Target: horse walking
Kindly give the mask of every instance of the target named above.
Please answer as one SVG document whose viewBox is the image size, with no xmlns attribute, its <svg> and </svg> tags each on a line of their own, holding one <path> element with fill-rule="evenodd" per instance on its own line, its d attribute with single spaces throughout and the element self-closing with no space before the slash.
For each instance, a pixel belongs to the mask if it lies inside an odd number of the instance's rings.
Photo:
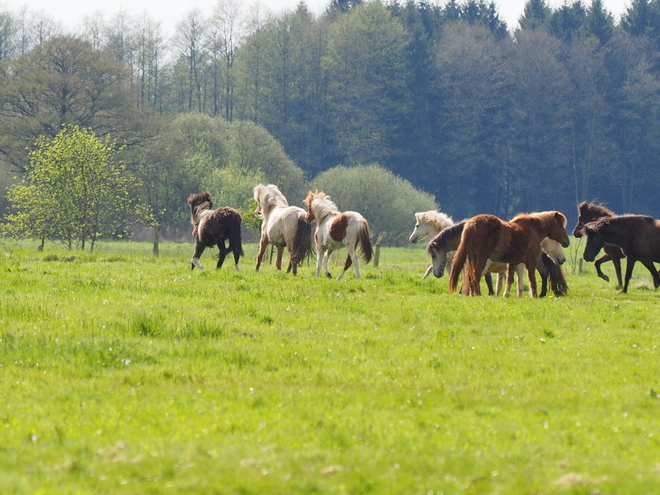
<svg viewBox="0 0 660 495">
<path fill-rule="evenodd" d="M 548 237 L 558 242 L 564 247 L 568 247 L 569 239 L 565 229 L 567 221 L 565 216 L 557 211 L 544 212 L 518 215 L 508 222 L 504 221 L 493 215 L 483 214 L 469 219 L 464 226 L 460 244 L 455 256 L 450 275 L 449 288 L 452 293 L 456 290 L 459 275 L 464 266 L 465 283 L 469 295 L 480 295 L 479 281 L 488 259 L 508 264 L 507 284 L 511 284 L 517 264 L 523 263 L 528 271 L 531 297 L 537 297 L 537 288 L 535 272 L 543 238 Z"/>
<path fill-rule="evenodd" d="M 193 227 L 192 234 L 196 241 L 194 253 L 191 262 L 191 269 L 202 268 L 199 260 L 206 247 L 218 246 L 219 254 L 216 268 L 221 268 L 228 253 L 234 252 L 235 270 L 239 270 L 239 258 L 243 255 L 241 229 L 242 217 L 238 211 L 229 207 L 221 207 L 214 210 L 212 200 L 209 192 L 204 192 L 191 195 L 186 199 L 191 211 L 191 223 Z M 228 241 L 228 246 L 225 246 L 225 241 Z"/>
<path fill-rule="evenodd" d="M 583 235 L 585 225 L 603 218 L 609 218 L 617 216 L 614 212 L 601 205 L 588 202 L 583 202 L 578 205 L 578 221 L 573 231 L 573 236 L 580 239 Z M 595 261 L 594 266 L 599 277 L 609 282 L 609 277 L 601 270 L 601 265 L 608 261 L 612 261 L 614 265 L 619 288 L 623 286 L 621 264 L 621 260 L 626 257 L 621 248 L 613 244 L 606 243 L 603 247 L 604 255 Z"/>
<path fill-rule="evenodd" d="M 541 242 L 542 250 L 537 261 L 537 269 L 541 275 L 542 287 L 539 297 L 544 297 L 547 293 L 548 281 L 554 294 L 559 297 L 566 294 L 568 288 L 563 272 L 560 267 L 565 261 L 566 257 L 562 247 L 558 242 L 546 237 Z M 438 278 L 443 276 L 447 261 L 447 254 L 457 250 L 460 243 L 465 221 L 461 221 L 445 229 L 430 241 L 427 247 L 427 252 L 431 258 L 433 274 Z M 507 270 L 507 264 L 488 260 L 484 273 L 489 291 L 489 295 L 499 295 L 504 284 Z M 523 297 L 523 285 L 524 265 L 519 263 L 516 267 L 518 290 L 518 297 Z M 498 273 L 496 290 L 493 290 L 491 273 Z M 509 295 L 511 285 L 506 285 L 504 293 L 505 297 Z"/>
<path fill-rule="evenodd" d="M 256 270 L 258 271 L 268 244 L 272 244 L 277 247 L 276 267 L 280 271 L 284 247 L 289 251 L 290 259 L 287 272 L 292 271 L 296 275 L 298 266 L 311 251 L 312 243 L 312 231 L 311 226 L 306 220 L 306 213 L 304 209 L 294 206 L 289 206 L 288 202 L 276 185 L 270 184 L 266 186 L 260 184 L 254 187 L 254 198 L 257 203 L 256 216 L 262 220 L 260 241 L 256 264 Z"/>
<path fill-rule="evenodd" d="M 628 259 L 622 292 L 626 294 L 635 263 L 639 261 L 648 269 L 653 278 L 655 289 L 660 285 L 660 275 L 653 263 L 660 262 L 660 220 L 644 215 L 623 215 L 605 218 L 584 225 L 584 232 L 587 236 L 587 243 L 582 257 L 589 262 L 593 261 L 600 250 L 608 243 L 613 244 L 621 248 Z"/>
<path fill-rule="evenodd" d="M 332 277 L 328 269 L 328 261 L 334 250 L 346 247 L 348 254 L 343 271 L 336 279 L 341 279 L 350 266 L 354 265 L 356 279 L 360 277 L 358 258 L 356 248 L 360 250 L 363 260 L 369 264 L 373 254 L 373 250 L 369 234 L 369 226 L 367 220 L 358 213 L 350 211 L 340 212 L 334 202 L 323 192 L 310 192 L 303 203 L 308 207 L 306 219 L 309 223 L 316 220 L 316 229 L 314 235 L 317 253 L 317 259 L 315 276 L 319 276 L 322 268 L 328 279 Z"/>
<path fill-rule="evenodd" d="M 454 225 L 453 219 L 444 213 L 436 210 L 422 212 L 418 212 L 414 213 L 416 222 L 412 233 L 409 238 L 411 243 L 416 243 L 427 237 L 432 239 L 445 229 Z M 421 279 L 426 279 L 433 269 L 433 265 L 430 265 Z"/>
</svg>

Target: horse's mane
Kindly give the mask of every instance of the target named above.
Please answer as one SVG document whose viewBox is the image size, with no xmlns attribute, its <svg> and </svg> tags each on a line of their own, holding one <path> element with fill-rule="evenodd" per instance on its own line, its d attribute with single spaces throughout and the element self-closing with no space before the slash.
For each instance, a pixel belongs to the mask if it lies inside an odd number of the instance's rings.
<svg viewBox="0 0 660 495">
<path fill-rule="evenodd" d="M 567 218 L 561 212 L 557 211 L 546 211 L 542 212 L 538 212 L 519 214 L 514 217 L 510 222 L 514 222 L 527 219 L 532 219 L 536 220 L 540 222 L 542 226 L 546 227 L 557 223 L 557 218 L 560 218 L 562 222 L 562 226 L 565 228 L 567 224 Z"/>
<path fill-rule="evenodd" d="M 431 249 L 442 249 L 450 242 L 461 236 L 466 220 L 462 220 L 462 221 L 455 224 L 442 230 L 438 235 L 428 243 L 426 250 L 429 255 L 431 254 Z"/>
<path fill-rule="evenodd" d="M 190 207 L 191 211 L 191 223 L 196 226 L 198 217 L 200 211 L 209 210 L 213 208 L 213 203 L 209 192 L 204 192 L 202 193 L 193 193 L 187 198 L 187 202 Z"/>
<path fill-rule="evenodd" d="M 272 208 L 277 207 L 283 207 L 285 208 L 289 206 L 288 202 L 285 197 L 277 187 L 276 185 L 270 184 L 266 186 L 260 184 L 254 187 L 254 198 L 258 205 L 256 213 L 257 217 L 263 219 Z"/>
<path fill-rule="evenodd" d="M 326 193 L 317 191 L 315 192 L 309 192 L 303 203 L 307 206 L 309 210 L 315 210 L 314 215 L 319 223 L 329 215 L 333 215 L 340 212 L 339 211 L 336 205 Z"/>
<path fill-rule="evenodd" d="M 612 217 L 602 217 L 592 222 L 585 224 L 584 228 L 585 232 L 589 232 L 594 233 L 598 232 L 604 226 L 619 222 L 626 219 L 635 218 L 654 224 L 657 220 L 653 216 L 634 214 L 625 214 L 623 215 L 616 215 Z"/>
<path fill-rule="evenodd" d="M 578 206 L 578 210 L 581 217 L 591 218 L 594 219 L 604 217 L 612 217 L 616 216 L 616 214 L 601 204 L 590 202 L 581 202 Z"/>
<path fill-rule="evenodd" d="M 443 212 L 435 210 L 431 210 L 424 212 L 419 212 L 415 213 L 415 217 L 417 222 L 421 224 L 426 223 L 433 225 L 439 230 L 443 230 L 450 226 L 454 224 L 452 218 Z"/>
</svg>

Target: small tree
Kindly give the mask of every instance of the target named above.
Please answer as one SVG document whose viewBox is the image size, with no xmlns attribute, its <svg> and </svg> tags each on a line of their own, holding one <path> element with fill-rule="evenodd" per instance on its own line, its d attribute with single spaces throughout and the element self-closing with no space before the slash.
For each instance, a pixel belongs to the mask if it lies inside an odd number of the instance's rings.
<svg viewBox="0 0 660 495">
<path fill-rule="evenodd" d="M 134 223 L 151 221 L 148 211 L 140 202 L 133 190 L 139 185 L 133 176 L 127 174 L 122 163 L 115 160 L 117 151 L 116 142 L 108 140 L 102 143 L 91 130 L 67 124 L 53 139 L 43 136 L 36 141 L 34 150 L 29 153 L 29 164 L 21 181 L 9 190 L 8 197 L 13 204 L 11 213 L 5 217 L 5 230 L 13 236 L 22 237 L 39 237 L 42 241 L 41 248 L 46 239 L 63 241 L 71 248 L 74 242 L 79 244 L 83 250 L 89 240 L 92 251 L 97 238 L 106 235 L 124 235 Z"/>
</svg>

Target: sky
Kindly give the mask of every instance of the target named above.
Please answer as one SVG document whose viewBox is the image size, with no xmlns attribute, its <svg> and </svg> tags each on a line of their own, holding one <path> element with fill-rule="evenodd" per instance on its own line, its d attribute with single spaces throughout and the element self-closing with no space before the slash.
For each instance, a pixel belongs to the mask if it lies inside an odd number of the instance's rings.
<svg viewBox="0 0 660 495">
<path fill-rule="evenodd" d="M 100 12 L 107 21 L 121 11 L 133 16 L 140 16 L 146 13 L 151 19 L 161 22 L 164 34 L 172 34 L 178 22 L 184 19 L 187 13 L 196 8 L 203 12 L 211 12 L 219 0 L 18 0 L 0 0 L 0 11 L 6 10 L 16 12 L 25 6 L 29 12 L 43 13 L 59 22 L 69 31 L 81 27 L 85 17 L 91 17 Z M 522 14 L 526 0 L 495 0 L 500 15 L 510 29 L 516 26 L 519 18 Z M 295 9 L 300 0 L 258 0 L 259 6 L 264 7 L 277 14 Z M 631 4 L 631 0 L 604 0 L 605 7 L 614 17 L 617 22 L 626 9 Z M 308 7 L 314 14 L 320 14 L 331 0 L 304 0 Z M 572 0 L 546 0 L 551 7 L 556 8 L 566 3 L 572 3 Z M 248 5 L 256 4 L 257 0 L 237 0 Z M 588 6 L 592 0 L 582 0 Z M 435 0 L 442 4 L 444 0 Z"/>
</svg>

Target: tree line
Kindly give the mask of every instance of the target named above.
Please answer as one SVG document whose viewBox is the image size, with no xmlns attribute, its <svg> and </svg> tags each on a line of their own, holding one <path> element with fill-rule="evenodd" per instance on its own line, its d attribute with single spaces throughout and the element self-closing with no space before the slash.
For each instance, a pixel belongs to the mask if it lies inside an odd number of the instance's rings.
<svg viewBox="0 0 660 495">
<path fill-rule="evenodd" d="M 292 11 L 276 16 L 245 7 L 237 0 L 220 0 L 213 12 L 190 11 L 169 38 L 152 18 L 118 15 L 109 21 L 92 17 L 75 33 L 66 33 L 53 22 L 23 13 L 0 12 L 0 155 L 5 165 L 4 183 L 10 183 L 7 170 L 24 172 L 29 160 L 26 150 L 42 136 L 55 137 L 65 123 L 92 129 L 99 137 L 110 135 L 125 147 L 125 165 L 150 186 L 155 215 L 163 226 L 182 225 L 184 214 L 170 202 L 204 183 L 227 189 L 263 176 L 268 166 L 244 137 L 254 133 L 274 139 L 278 164 L 289 163 L 272 181 L 304 184 L 336 166 L 377 165 L 433 196 L 442 209 L 457 219 L 486 211 L 507 218 L 519 212 L 558 209 L 573 218 L 578 201 L 597 199 L 616 211 L 660 215 L 657 199 L 660 93 L 660 0 L 634 0 L 618 23 L 599 0 L 571 2 L 553 10 L 544 0 L 528 0 L 515 30 L 500 19 L 494 4 L 479 0 L 445 3 L 332 0 L 322 15 L 314 16 L 302 2 Z"/>
</svg>

